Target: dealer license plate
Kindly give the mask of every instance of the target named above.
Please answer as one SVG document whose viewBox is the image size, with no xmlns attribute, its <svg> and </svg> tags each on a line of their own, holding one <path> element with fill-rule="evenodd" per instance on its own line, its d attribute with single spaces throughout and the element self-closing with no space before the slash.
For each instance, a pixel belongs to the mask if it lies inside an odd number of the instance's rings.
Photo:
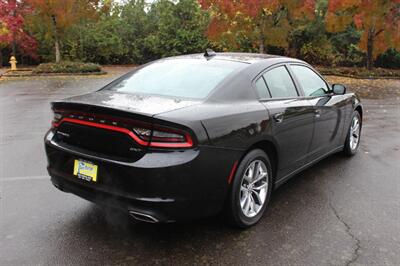
<svg viewBox="0 0 400 266">
<path fill-rule="evenodd" d="M 74 169 L 73 174 L 79 178 L 88 181 L 97 182 L 97 176 L 98 166 L 89 162 L 81 160 L 75 160 L 74 163 Z"/>
</svg>

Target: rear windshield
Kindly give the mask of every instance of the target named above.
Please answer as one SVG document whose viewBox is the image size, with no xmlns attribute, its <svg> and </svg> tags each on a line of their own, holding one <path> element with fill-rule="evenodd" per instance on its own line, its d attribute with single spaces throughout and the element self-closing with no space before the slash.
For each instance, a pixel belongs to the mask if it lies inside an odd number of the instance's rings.
<svg viewBox="0 0 400 266">
<path fill-rule="evenodd" d="M 199 99 L 204 98 L 225 78 L 234 71 L 246 66 L 246 63 L 232 61 L 212 59 L 208 61 L 201 59 L 167 59 L 165 60 L 157 61 L 134 72 L 118 83 L 106 89 L 113 90 L 121 92 L 145 94 L 153 94 L 172 97 L 193 98 Z"/>
</svg>

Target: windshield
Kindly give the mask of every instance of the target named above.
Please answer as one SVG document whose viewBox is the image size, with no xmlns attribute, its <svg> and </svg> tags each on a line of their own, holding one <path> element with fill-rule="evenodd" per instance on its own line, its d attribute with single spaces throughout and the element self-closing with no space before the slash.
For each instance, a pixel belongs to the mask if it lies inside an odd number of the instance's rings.
<svg viewBox="0 0 400 266">
<path fill-rule="evenodd" d="M 155 62 L 132 73 L 115 85 L 107 89 L 121 92 L 147 94 L 153 94 L 172 97 L 195 98 L 199 99 L 204 98 L 225 78 L 234 71 L 246 66 L 246 63 L 231 61 L 213 59 L 215 60 L 187 59 L 168 59 Z"/>
</svg>

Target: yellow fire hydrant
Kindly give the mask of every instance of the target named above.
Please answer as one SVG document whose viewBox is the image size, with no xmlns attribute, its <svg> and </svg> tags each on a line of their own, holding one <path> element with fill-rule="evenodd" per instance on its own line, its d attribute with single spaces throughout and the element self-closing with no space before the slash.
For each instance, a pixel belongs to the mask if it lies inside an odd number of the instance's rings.
<svg viewBox="0 0 400 266">
<path fill-rule="evenodd" d="M 17 67 L 16 66 L 18 62 L 17 61 L 15 57 L 13 56 L 12 55 L 9 62 L 11 65 L 11 71 L 13 71 L 17 70 Z"/>
</svg>

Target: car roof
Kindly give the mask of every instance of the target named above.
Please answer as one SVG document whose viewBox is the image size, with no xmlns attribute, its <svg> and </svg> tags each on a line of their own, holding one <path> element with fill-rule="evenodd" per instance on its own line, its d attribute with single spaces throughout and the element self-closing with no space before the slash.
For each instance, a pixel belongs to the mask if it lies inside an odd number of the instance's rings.
<svg viewBox="0 0 400 266">
<path fill-rule="evenodd" d="M 206 54 L 200 53 L 184 55 L 163 58 L 159 60 L 170 60 L 189 59 L 213 61 L 214 60 L 230 61 L 239 62 L 247 65 L 247 66 L 232 73 L 221 82 L 209 95 L 204 101 L 219 101 L 232 102 L 236 100 L 254 100 L 258 98 L 254 91 L 253 93 L 248 93 L 248 90 L 242 89 L 249 87 L 254 78 L 271 66 L 290 63 L 299 63 L 308 65 L 307 63 L 299 59 L 276 55 L 253 53 L 247 53 L 225 52 L 217 53 L 211 50 L 207 50 Z"/>
<path fill-rule="evenodd" d="M 236 100 L 256 100 L 258 96 L 254 93 L 248 93 L 248 90 L 242 89 L 249 87 L 257 76 L 268 68 L 276 65 L 292 63 L 308 64 L 301 60 L 283 56 L 266 54 L 227 52 L 217 53 L 210 51 L 211 55 L 201 53 L 182 55 L 167 57 L 152 61 L 139 67 L 139 69 L 148 65 L 158 62 L 169 60 L 174 60 L 178 61 L 181 59 L 208 61 L 212 62 L 213 60 L 224 61 L 230 61 L 242 63 L 246 65 L 234 71 L 222 80 L 210 93 L 204 100 L 205 102 L 210 101 L 219 101 L 232 102 Z M 130 71 L 127 75 L 131 73 Z"/>
<path fill-rule="evenodd" d="M 289 60 L 288 59 L 294 60 L 292 58 L 276 55 L 267 54 L 251 53 L 226 52 L 221 52 L 223 53 L 215 53 L 215 55 L 209 57 L 206 59 L 211 60 L 216 60 L 214 59 L 223 60 L 235 61 L 249 64 L 253 64 L 263 60 L 277 58 Z M 204 54 L 199 53 L 197 54 L 191 54 L 172 57 L 166 58 L 167 59 L 203 59 L 207 58 L 204 55 Z"/>
</svg>

